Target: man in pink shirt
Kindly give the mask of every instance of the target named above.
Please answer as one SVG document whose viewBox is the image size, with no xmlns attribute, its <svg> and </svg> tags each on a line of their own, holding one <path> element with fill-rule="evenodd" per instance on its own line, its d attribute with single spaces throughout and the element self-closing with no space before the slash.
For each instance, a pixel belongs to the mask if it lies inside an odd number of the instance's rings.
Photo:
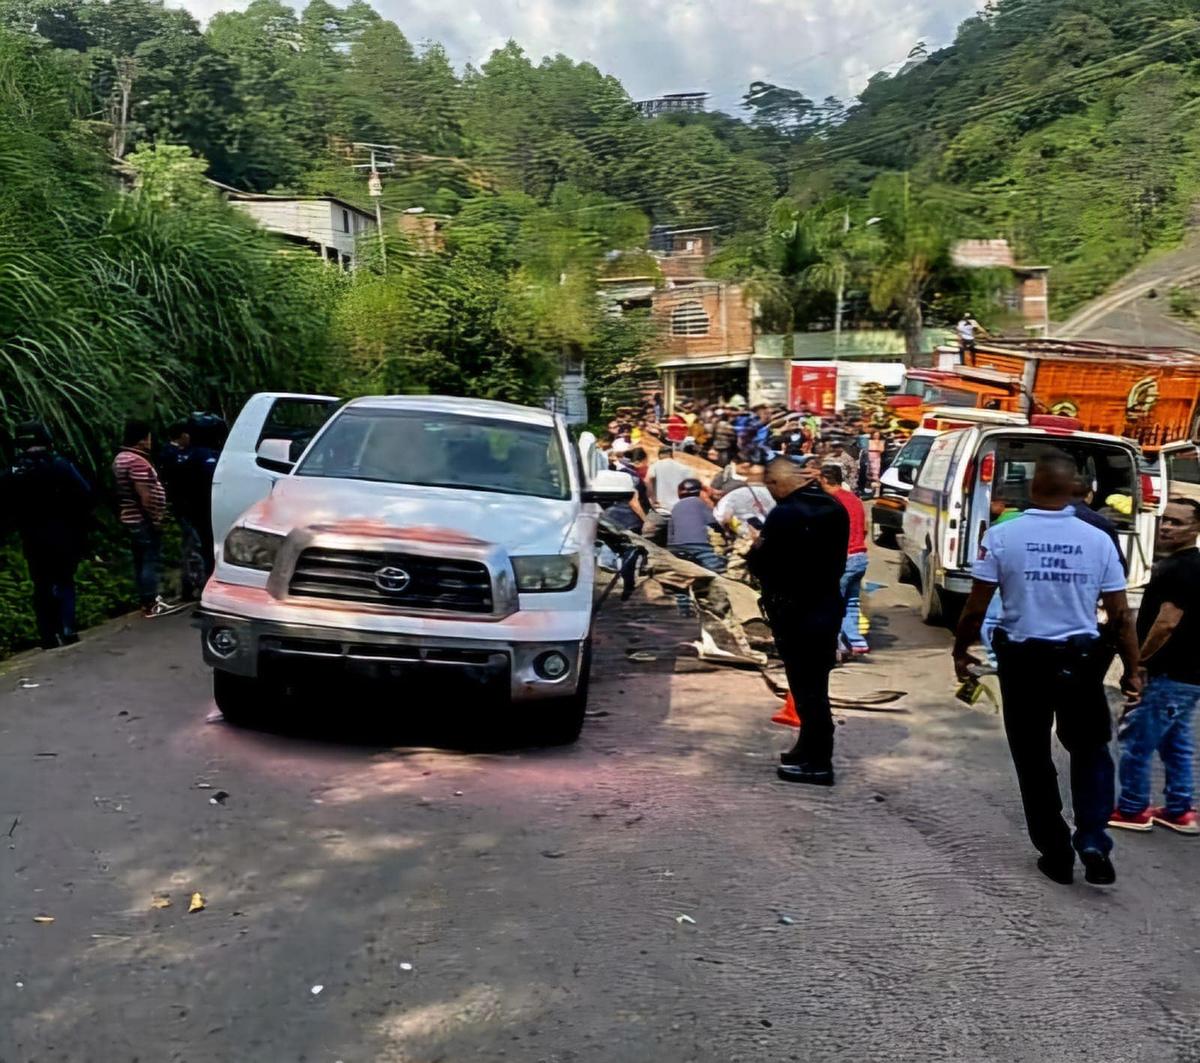
<svg viewBox="0 0 1200 1063">
<path fill-rule="evenodd" d="M 869 645 L 860 630 L 860 601 L 861 587 L 868 565 L 865 507 L 860 499 L 844 486 L 844 469 L 839 465 L 827 465 L 822 468 L 820 482 L 823 489 L 846 509 L 850 522 L 850 533 L 846 568 L 841 580 L 841 590 L 845 609 L 841 632 L 841 640 L 846 650 L 856 655 L 869 653 Z"/>
</svg>

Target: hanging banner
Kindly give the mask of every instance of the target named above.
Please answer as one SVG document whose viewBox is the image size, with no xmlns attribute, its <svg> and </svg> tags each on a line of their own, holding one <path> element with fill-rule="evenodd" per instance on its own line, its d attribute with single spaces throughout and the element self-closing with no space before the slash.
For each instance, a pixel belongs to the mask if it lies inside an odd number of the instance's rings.
<svg viewBox="0 0 1200 1063">
<path fill-rule="evenodd" d="M 826 365 L 818 366 L 793 363 L 791 369 L 789 392 L 789 408 L 794 411 L 806 406 L 808 411 L 819 416 L 831 415 L 835 412 L 837 400 L 838 370 L 837 365 Z"/>
</svg>

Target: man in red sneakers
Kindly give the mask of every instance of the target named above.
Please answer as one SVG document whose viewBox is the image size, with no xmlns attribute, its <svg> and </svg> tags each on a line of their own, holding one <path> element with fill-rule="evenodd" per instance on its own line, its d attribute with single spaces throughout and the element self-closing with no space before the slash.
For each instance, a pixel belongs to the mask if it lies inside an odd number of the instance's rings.
<svg viewBox="0 0 1200 1063">
<path fill-rule="evenodd" d="M 1193 807 L 1194 713 L 1200 702 L 1200 550 L 1196 549 L 1200 528 L 1200 502 L 1187 498 L 1171 498 L 1160 523 L 1159 558 L 1145 593 L 1137 624 L 1142 660 L 1149 679 L 1140 702 L 1126 710 L 1118 730 L 1121 752 L 1119 769 L 1120 799 L 1109 826 L 1148 832 L 1156 824 L 1185 835 L 1200 835 L 1200 818 Z M 1155 751 L 1161 756 L 1165 774 L 1165 806 L 1150 807 L 1151 766 Z"/>
</svg>

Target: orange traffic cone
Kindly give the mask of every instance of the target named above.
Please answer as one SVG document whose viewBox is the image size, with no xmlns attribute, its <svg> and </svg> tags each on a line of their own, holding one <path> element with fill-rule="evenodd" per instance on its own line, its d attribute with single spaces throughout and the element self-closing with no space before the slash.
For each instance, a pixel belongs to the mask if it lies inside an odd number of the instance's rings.
<svg viewBox="0 0 1200 1063">
<path fill-rule="evenodd" d="M 792 695 L 790 691 L 787 695 L 784 707 L 776 714 L 772 718 L 771 722 L 778 724 L 797 728 L 801 726 L 801 721 L 796 711 L 795 703 Z"/>
</svg>

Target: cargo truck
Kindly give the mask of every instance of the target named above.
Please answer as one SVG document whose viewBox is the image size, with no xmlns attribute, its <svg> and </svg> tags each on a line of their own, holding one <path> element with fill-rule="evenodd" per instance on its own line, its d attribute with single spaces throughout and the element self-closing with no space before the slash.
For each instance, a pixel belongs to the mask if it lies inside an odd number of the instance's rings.
<svg viewBox="0 0 1200 1063">
<path fill-rule="evenodd" d="M 1087 342 L 1037 339 L 988 341 L 973 352 L 947 347 L 935 351 L 934 368 L 909 370 L 902 393 L 889 401 L 900 423 L 918 427 L 933 406 L 961 406 L 1027 414 L 1052 414 L 1077 420 L 1086 431 L 1123 437 L 1135 441 L 1151 455 L 1170 442 L 1195 438 L 1200 432 L 1200 353 L 1177 348 L 1151 348 Z"/>
</svg>

